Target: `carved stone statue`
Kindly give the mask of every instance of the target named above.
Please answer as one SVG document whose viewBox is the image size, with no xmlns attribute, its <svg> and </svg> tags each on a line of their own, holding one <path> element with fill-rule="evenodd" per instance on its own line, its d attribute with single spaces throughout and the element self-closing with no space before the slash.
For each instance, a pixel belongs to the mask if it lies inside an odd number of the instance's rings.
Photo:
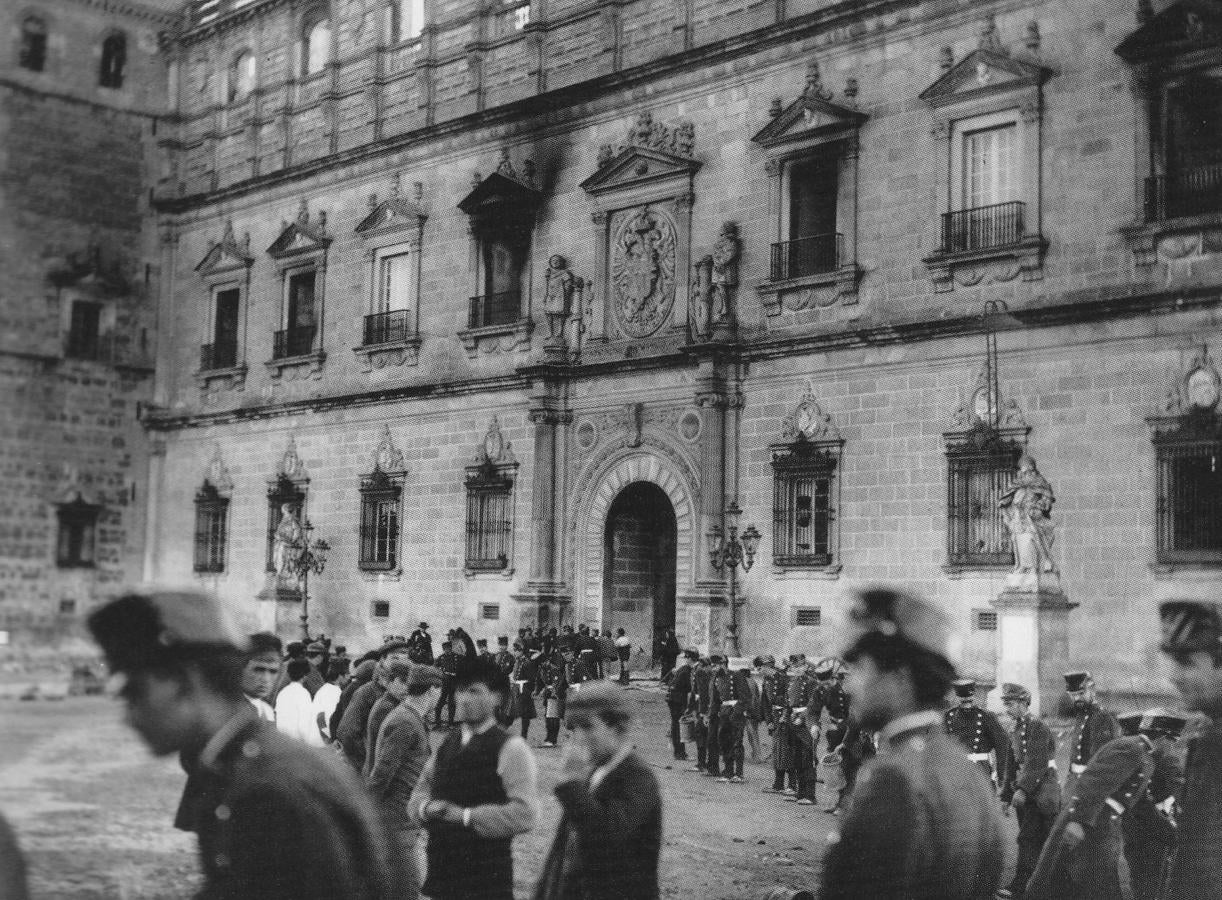
<svg viewBox="0 0 1222 900">
<path fill-rule="evenodd" d="M 298 578 L 293 566 L 305 548 L 305 530 L 288 502 L 281 505 L 282 517 L 275 530 L 273 549 L 273 568 L 282 579 L 295 582 Z"/>
<path fill-rule="evenodd" d="M 565 326 L 571 311 L 576 279 L 563 256 L 555 254 L 549 257 L 547 270 L 545 274 L 545 288 L 543 300 L 543 310 L 546 315 L 551 342 L 563 342 L 565 338 Z"/>
<path fill-rule="evenodd" d="M 718 240 L 714 243 L 712 255 L 711 294 L 710 302 L 712 322 L 728 321 L 731 317 L 732 309 L 732 292 L 738 281 L 738 261 L 740 246 L 737 226 L 732 222 L 724 222 Z"/>
<path fill-rule="evenodd" d="M 1042 575 L 1057 576 L 1057 569 L 1051 555 L 1054 538 L 1054 524 L 1051 519 L 1051 509 L 1055 499 L 1050 483 L 1038 472 L 1034 459 L 1025 454 L 1019 460 L 1017 474 L 1009 489 L 1002 495 L 998 503 L 1003 521 L 1010 533 L 1015 556 L 1014 576 L 1033 575 L 1038 579 Z"/>
</svg>

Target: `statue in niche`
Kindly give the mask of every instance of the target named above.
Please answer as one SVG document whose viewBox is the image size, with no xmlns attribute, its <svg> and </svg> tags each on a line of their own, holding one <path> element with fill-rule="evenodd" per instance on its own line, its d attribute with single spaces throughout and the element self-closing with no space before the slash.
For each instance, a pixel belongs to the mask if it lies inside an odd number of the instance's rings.
<svg viewBox="0 0 1222 900">
<path fill-rule="evenodd" d="M 545 273 L 545 288 L 543 300 L 543 309 L 547 319 L 550 341 L 563 343 L 565 336 L 565 326 L 571 311 L 576 280 L 564 257 L 554 253 L 548 260 L 548 267 Z"/>
<path fill-rule="evenodd" d="M 1056 575 L 1057 570 L 1051 554 L 1054 538 L 1054 524 L 1051 518 L 1051 510 L 1055 497 L 1050 484 L 1039 472 L 1033 458 L 1026 454 L 1019 458 L 1017 475 L 1009 488 L 1001 497 L 998 504 L 1003 523 L 1010 533 L 1015 556 L 1014 575 Z"/>
<path fill-rule="evenodd" d="M 732 222 L 724 222 L 719 237 L 713 247 L 712 258 L 710 309 L 710 322 L 728 321 L 731 317 L 732 309 L 732 292 L 738 281 L 739 236 L 737 226 Z"/>
<path fill-rule="evenodd" d="M 273 555 L 273 567 L 279 578 L 296 583 L 297 579 L 294 565 L 304 549 L 304 529 L 290 503 L 283 503 L 281 507 L 281 519 L 277 526 L 274 534 Z"/>
</svg>

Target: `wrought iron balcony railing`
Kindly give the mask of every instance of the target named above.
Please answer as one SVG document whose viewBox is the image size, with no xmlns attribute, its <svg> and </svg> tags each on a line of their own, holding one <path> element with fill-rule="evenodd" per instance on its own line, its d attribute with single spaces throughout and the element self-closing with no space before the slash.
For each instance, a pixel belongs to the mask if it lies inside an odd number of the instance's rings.
<svg viewBox="0 0 1222 900">
<path fill-rule="evenodd" d="M 472 297 L 470 302 L 468 327 L 473 329 L 482 327 L 511 324 L 519 319 L 521 314 L 521 299 L 519 290 Z"/>
<path fill-rule="evenodd" d="M 1222 212 L 1222 164 L 1183 169 L 1171 176 L 1159 176 L 1147 178 L 1145 184 L 1145 216 L 1147 223 L 1176 218 Z"/>
<path fill-rule="evenodd" d="M 946 213 L 942 215 L 942 243 L 940 251 L 944 253 L 968 252 L 1008 246 L 1020 242 L 1024 236 L 1024 203 L 1019 201 L 1003 203 Z"/>
<path fill-rule="evenodd" d="M 208 371 L 232 368 L 237 365 L 237 343 L 215 343 L 201 346 L 200 363 L 200 371 Z"/>
<path fill-rule="evenodd" d="M 365 346 L 402 342 L 411 336 L 409 314 L 407 310 L 394 310 L 365 316 L 364 321 L 364 337 L 363 342 Z"/>
<path fill-rule="evenodd" d="M 303 356 L 312 352 L 316 330 L 315 326 L 299 326 L 274 332 L 273 341 L 273 359 L 281 359 L 298 356 Z"/>
<path fill-rule="evenodd" d="M 835 271 L 839 266 L 842 253 L 843 237 L 840 233 L 829 233 L 773 244 L 771 250 L 771 280 L 778 281 Z"/>
</svg>

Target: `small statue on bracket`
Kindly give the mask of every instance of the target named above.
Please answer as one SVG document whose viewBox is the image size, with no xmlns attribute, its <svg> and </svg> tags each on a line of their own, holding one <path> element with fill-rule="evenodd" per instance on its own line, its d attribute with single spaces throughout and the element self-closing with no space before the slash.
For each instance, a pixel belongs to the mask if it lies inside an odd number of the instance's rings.
<svg viewBox="0 0 1222 900">
<path fill-rule="evenodd" d="M 569 270 L 565 256 L 554 254 L 548 258 L 548 266 L 544 276 L 545 285 L 543 301 L 543 310 L 547 318 L 549 333 L 549 342 L 554 345 L 564 345 L 566 337 L 565 333 L 567 321 L 571 313 L 573 296 L 576 288 L 580 286 L 580 280 Z"/>
<path fill-rule="evenodd" d="M 734 292 L 738 282 L 738 261 L 740 246 L 737 226 L 732 222 L 725 222 L 722 227 L 718 239 L 713 246 L 712 253 L 695 262 L 695 276 L 692 286 L 693 337 L 700 340 L 710 338 L 714 325 L 730 325 L 733 321 Z"/>
</svg>

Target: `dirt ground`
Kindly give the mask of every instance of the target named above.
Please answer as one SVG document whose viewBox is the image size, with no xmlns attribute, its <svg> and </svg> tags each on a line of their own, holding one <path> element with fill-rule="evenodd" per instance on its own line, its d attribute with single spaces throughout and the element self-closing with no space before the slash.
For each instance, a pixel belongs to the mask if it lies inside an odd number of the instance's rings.
<svg viewBox="0 0 1222 900">
<path fill-rule="evenodd" d="M 184 779 L 175 759 L 152 759 L 122 723 L 119 704 L 103 698 L 71 698 L 60 701 L 0 701 L 0 808 L 16 828 L 28 859 L 34 897 L 126 900 L 175 900 L 190 897 L 197 883 L 194 837 L 174 830 L 170 824 Z M 664 798 L 665 842 L 660 869 L 663 897 L 699 897 L 703 900 L 751 900 L 763 897 L 775 886 L 812 887 L 817 883 L 822 847 L 838 820 L 814 807 L 799 807 L 761 792 L 771 779 L 770 765 L 747 763 L 745 785 L 727 785 L 671 766 L 666 709 L 659 691 L 633 687 L 642 712 L 637 744 L 658 775 Z M 559 807 L 552 794 L 559 766 L 559 750 L 538 750 L 542 820 L 530 834 L 515 841 L 518 898 L 529 898 L 559 817 Z M 531 744 L 542 740 L 542 722 L 532 725 Z"/>
</svg>

